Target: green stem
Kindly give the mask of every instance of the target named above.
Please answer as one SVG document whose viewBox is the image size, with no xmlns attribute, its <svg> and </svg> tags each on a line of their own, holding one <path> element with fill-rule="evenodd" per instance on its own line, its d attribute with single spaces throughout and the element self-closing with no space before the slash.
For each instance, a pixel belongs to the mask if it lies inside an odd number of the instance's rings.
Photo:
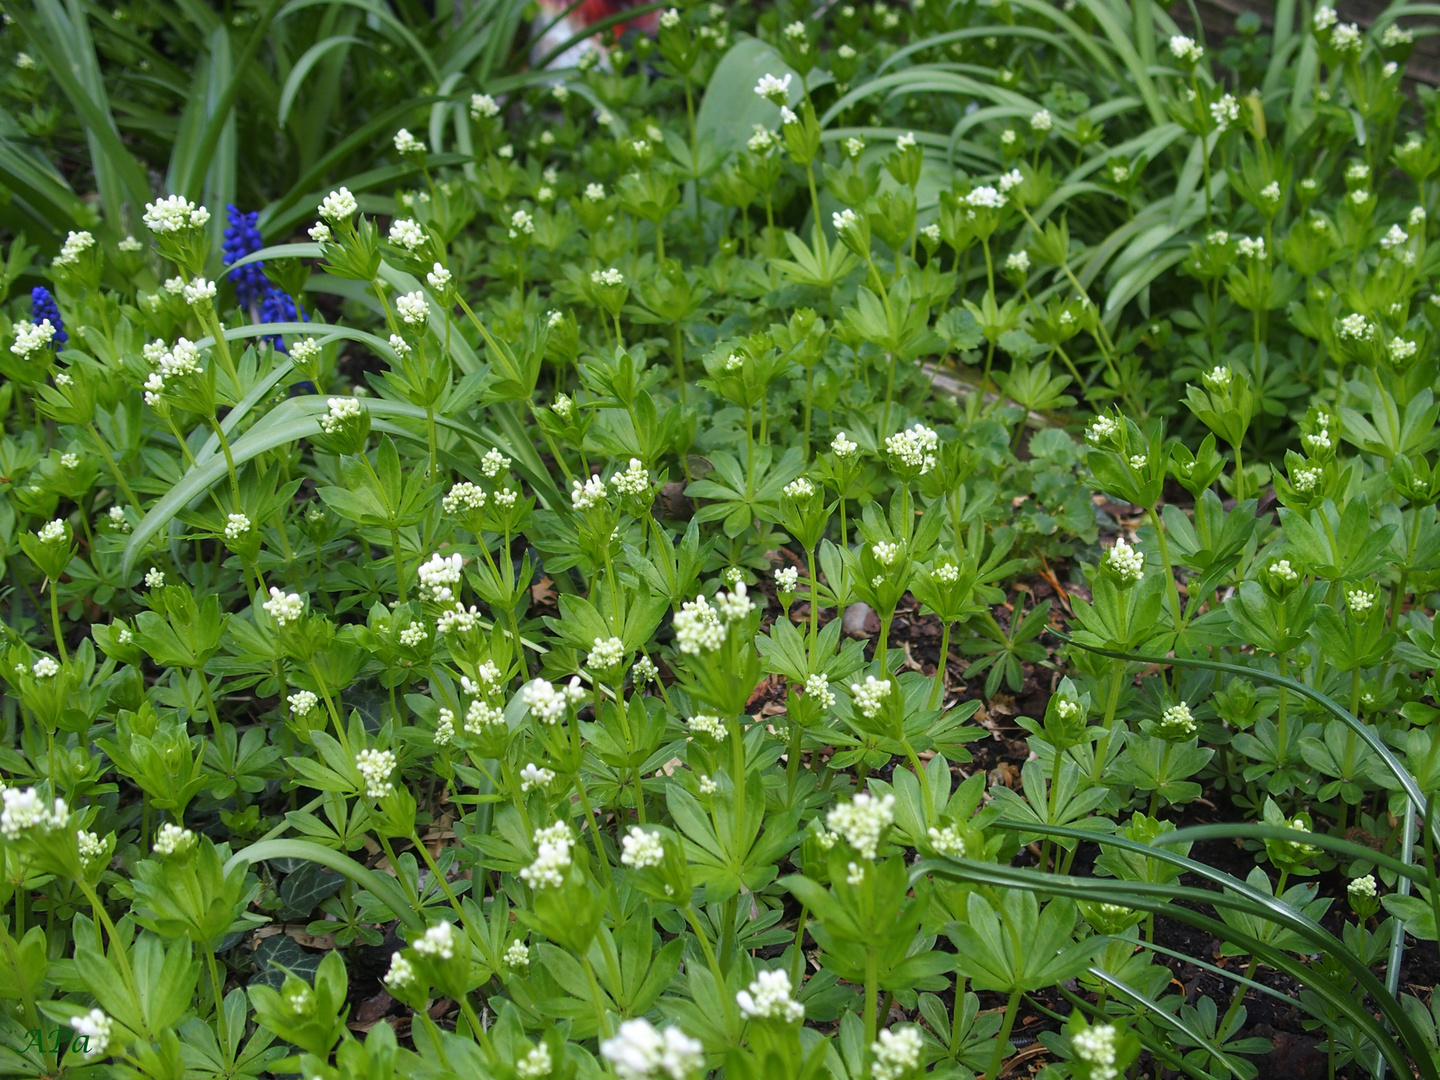
<svg viewBox="0 0 1440 1080">
<path fill-rule="evenodd" d="M 606 1039 L 613 1037 L 613 1030 L 600 988 L 591 962 L 588 953 L 580 957 L 586 975 L 590 993 L 596 1012 L 599 1030 Z"/>
<path fill-rule="evenodd" d="M 1016 987 L 1008 998 L 1004 1017 L 990 1064 L 985 1075 L 985 1080 L 998 1080 L 1006 1051 L 1009 1046 L 1009 1038 L 1014 1026 L 1018 1006 L 1022 991 L 1021 987 Z"/>
<path fill-rule="evenodd" d="M 449 902 L 458 919 L 463 921 L 466 917 L 464 912 L 456 895 L 450 887 L 446 878 L 429 852 L 416 833 L 412 831 L 411 840 L 430 872 Z"/>
<path fill-rule="evenodd" d="M 88 429 L 108 467 L 130 504 L 138 509 L 141 505 L 116 462 L 110 451 L 108 444 L 93 422 L 88 425 Z M 182 440 L 181 445 L 188 457 L 188 447 Z"/>
<path fill-rule="evenodd" d="M 459 1002 L 467 1022 L 478 1043 L 492 1062 L 498 1060 L 485 1028 L 469 1003 L 468 994 L 463 996 Z"/>
<path fill-rule="evenodd" d="M 878 973 L 879 958 L 877 949 L 870 947 L 866 951 L 865 988 L 865 1045 L 869 1056 L 869 1048 L 876 1042 L 878 1022 Z"/>
<path fill-rule="evenodd" d="M 1184 627 L 1183 612 L 1165 530 L 1160 516 L 1154 507 L 1147 509 L 1147 514 L 1155 531 L 1169 589 L 1169 595 L 1172 608 L 1172 616 L 1175 633 L 1179 635 Z"/>
<path fill-rule="evenodd" d="M 52 580 L 49 583 L 49 599 L 52 627 L 58 654 L 62 664 L 68 662 L 68 658 L 64 640 L 60 618 L 57 591 L 59 582 Z"/>
<path fill-rule="evenodd" d="M 945 683 L 945 676 L 948 670 L 949 646 L 952 630 L 952 624 L 948 620 L 942 626 L 942 638 L 931 695 L 928 706 L 932 710 L 939 708 L 943 701 L 943 695 Z"/>
<path fill-rule="evenodd" d="M 733 1016 L 735 1008 L 734 996 L 725 993 L 726 980 L 709 938 L 700 922 L 692 903 L 687 903 L 683 911 L 688 923 L 696 937 L 716 985 L 727 1014 Z"/>
<path fill-rule="evenodd" d="M 223 998 L 223 983 L 220 978 L 214 950 L 207 941 L 202 947 L 206 960 L 215 1006 L 218 1032 L 221 1051 L 228 1066 L 233 1066 L 234 1062 L 232 1058 Z"/>
<path fill-rule="evenodd" d="M 238 477 L 229 442 L 225 432 L 214 416 L 208 418 L 221 447 L 226 463 L 228 476 L 232 495 L 232 511 L 240 512 L 241 503 Z"/>
<path fill-rule="evenodd" d="M 1105 712 L 1105 734 L 1096 748 L 1092 769 L 1091 780 L 1092 786 L 1099 786 L 1114 730 L 1114 717 L 1123 683 L 1126 664 L 1120 661 L 1114 669 Z"/>
</svg>

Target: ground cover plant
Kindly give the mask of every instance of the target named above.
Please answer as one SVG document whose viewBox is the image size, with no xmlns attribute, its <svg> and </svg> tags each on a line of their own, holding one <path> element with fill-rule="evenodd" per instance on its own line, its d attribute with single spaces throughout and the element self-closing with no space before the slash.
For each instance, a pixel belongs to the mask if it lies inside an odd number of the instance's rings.
<svg viewBox="0 0 1440 1080">
<path fill-rule="evenodd" d="M 1108 3 L 654 6 L 656 27 L 558 72 L 531 54 L 521 5 L 272 4 L 215 12 L 40 2 L 9 14 L 0 176 L 6 186 L 0 528 L 4 565 L 0 1070 L 19 1077 L 811 1078 L 1440 1075 L 1434 984 L 1440 905 L 1430 798 L 1440 783 L 1434 603 L 1440 559 L 1436 465 L 1440 101 L 1404 80 L 1407 53 L 1440 11 L 1396 5 L 1364 32 L 1330 7 L 1280 3 L 1271 35 L 1243 18 L 1232 41 L 1207 49 L 1158 8 Z"/>
</svg>

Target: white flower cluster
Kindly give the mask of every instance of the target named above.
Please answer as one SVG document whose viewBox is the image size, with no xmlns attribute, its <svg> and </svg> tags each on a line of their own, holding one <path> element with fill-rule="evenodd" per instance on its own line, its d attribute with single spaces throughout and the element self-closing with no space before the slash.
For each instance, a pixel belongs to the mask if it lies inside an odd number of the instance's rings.
<svg viewBox="0 0 1440 1080">
<path fill-rule="evenodd" d="M 882 541 L 873 544 L 871 550 L 874 557 L 882 566 L 888 567 L 894 564 L 900 554 L 901 544 Z"/>
<path fill-rule="evenodd" d="M 928 838 L 935 851 L 942 855 L 963 859 L 966 855 L 966 846 L 953 825 L 948 825 L 943 828 L 930 827 L 927 831 Z"/>
<path fill-rule="evenodd" d="M 284 592 L 280 589 L 272 586 L 269 591 L 270 598 L 262 605 L 264 610 L 280 626 L 284 626 L 303 617 L 304 611 L 303 602 L 298 594 Z"/>
<path fill-rule="evenodd" d="M 1365 317 L 1357 313 L 1353 313 L 1339 320 L 1338 327 L 1338 333 L 1341 338 L 1353 340 L 1361 340 L 1369 336 L 1371 329 L 1370 323 Z"/>
<path fill-rule="evenodd" d="M 1326 423 L 1323 419 L 1321 425 L 1316 432 L 1303 434 L 1301 440 L 1307 452 L 1317 457 L 1322 453 L 1331 449 L 1333 445 Z"/>
<path fill-rule="evenodd" d="M 293 343 L 290 348 L 290 353 L 293 361 L 297 364 L 306 364 L 320 355 L 321 345 L 312 337 L 307 337 Z"/>
<path fill-rule="evenodd" d="M 422 325 L 427 322 L 430 312 L 429 306 L 422 291 L 417 290 L 398 297 L 396 301 L 396 309 L 402 320 L 406 325 L 413 326 Z"/>
<path fill-rule="evenodd" d="M 1272 577 L 1276 578 L 1285 583 L 1291 585 L 1299 581 L 1299 575 L 1292 567 L 1288 559 L 1281 559 L 1274 562 L 1269 566 L 1268 570 Z"/>
<path fill-rule="evenodd" d="M 642 1018 L 625 1021 L 621 1024 L 615 1037 L 602 1041 L 601 1055 L 611 1063 L 618 1080 L 689 1080 L 703 1065 L 703 1045 L 676 1027 L 671 1025 L 662 1032 Z"/>
<path fill-rule="evenodd" d="M 1409 241 L 1409 235 L 1399 224 L 1393 224 L 1379 242 L 1383 250 L 1392 251 Z"/>
<path fill-rule="evenodd" d="M 401 952 L 397 951 L 392 954 L 390 968 L 382 978 L 383 984 L 392 989 L 402 989 L 414 983 L 415 979 L 415 972 L 412 964 Z"/>
<path fill-rule="evenodd" d="M 620 638 L 612 636 L 608 638 L 595 637 L 593 647 L 587 656 L 586 665 L 595 671 L 609 671 L 620 666 L 624 659 L 625 653 L 624 643 Z"/>
<path fill-rule="evenodd" d="M 192 831 L 174 823 L 165 823 L 158 832 L 154 844 L 154 854 L 164 857 L 175 855 L 183 855 L 193 849 L 197 842 L 196 836 Z"/>
<path fill-rule="evenodd" d="M 797 587 L 799 570 L 794 567 L 784 567 L 774 571 L 774 578 L 776 586 L 778 592 L 785 593 L 793 592 Z"/>
<path fill-rule="evenodd" d="M 394 220 L 390 227 L 388 237 L 390 243 L 411 252 L 415 251 L 426 242 L 427 236 L 419 224 L 412 219 L 406 218 Z"/>
<path fill-rule="evenodd" d="M 98 1008 L 92 1008 L 88 1013 L 70 1018 L 69 1024 L 76 1033 L 77 1041 L 81 1038 L 86 1039 L 83 1057 L 87 1060 L 103 1055 L 107 1052 L 113 1033 L 113 1023 L 109 1016 Z"/>
<path fill-rule="evenodd" d="M 479 616 L 478 608 L 473 604 L 467 611 L 458 601 L 453 609 L 443 612 L 437 619 L 436 625 L 438 634 L 443 636 L 458 631 L 463 633 L 473 630 L 477 624 Z"/>
<path fill-rule="evenodd" d="M 486 702 L 482 699 L 474 699 L 467 709 L 464 724 L 465 730 L 471 734 L 482 734 L 487 728 L 498 727 L 506 723 L 503 710 Z"/>
<path fill-rule="evenodd" d="M 683 603 L 682 609 L 673 619 L 677 647 L 683 654 L 698 655 L 718 649 L 726 640 L 727 628 L 718 611 L 710 606 L 703 596 L 697 596 L 695 600 Z"/>
<path fill-rule="evenodd" d="M 788 98 L 789 87 L 792 80 L 792 75 L 787 73 L 782 80 L 771 74 L 767 73 L 759 79 L 754 90 L 755 93 L 777 105 L 784 105 Z"/>
<path fill-rule="evenodd" d="M 736 993 L 736 1001 L 742 1015 L 749 1019 L 776 1019 L 788 1023 L 795 1023 L 804 1019 L 805 1007 L 794 999 L 790 979 L 785 969 L 761 970 L 746 989 Z"/>
<path fill-rule="evenodd" d="M 549 1076 L 553 1068 L 553 1064 L 550 1052 L 546 1044 L 540 1043 L 529 1050 L 524 1057 L 517 1061 L 515 1065 L 516 1075 L 523 1080 L 538 1080 L 538 1078 Z"/>
<path fill-rule="evenodd" d="M 1053 116 L 1047 109 L 1041 109 L 1032 115 L 1030 119 L 1030 124 L 1032 131 L 1042 134 L 1050 131 L 1053 126 Z"/>
<path fill-rule="evenodd" d="M 422 937 L 413 943 L 413 949 L 419 955 L 446 960 L 454 959 L 455 951 L 454 925 L 446 920 L 428 928 Z"/>
<path fill-rule="evenodd" d="M 518 209 L 512 213 L 508 233 L 509 239 L 516 239 L 522 235 L 528 236 L 534 234 L 534 223 L 533 216 L 523 209 Z"/>
<path fill-rule="evenodd" d="M 287 699 L 292 714 L 298 718 L 305 717 L 316 709 L 318 702 L 318 698 L 312 691 L 302 690 L 290 695 Z"/>
<path fill-rule="evenodd" d="M 1390 340 L 1387 345 L 1387 350 L 1392 362 L 1401 363 L 1412 359 L 1417 355 L 1418 349 L 1417 341 L 1402 339 L 1397 337 Z"/>
<path fill-rule="evenodd" d="M 172 348 L 167 348 L 164 342 L 159 340 L 147 344 L 142 350 L 143 355 L 157 369 L 150 374 L 144 385 L 146 403 L 154 406 L 169 380 L 196 374 L 200 371 L 198 346 L 181 336 Z"/>
<path fill-rule="evenodd" d="M 1113 1025 L 1105 1024 L 1090 1027 L 1072 1036 L 1072 1049 L 1077 1059 L 1090 1064 L 1092 1080 L 1114 1080 L 1119 1071 L 1115 1068 L 1117 1031 Z"/>
<path fill-rule="evenodd" d="M 227 517 L 224 533 L 226 540 L 233 542 L 252 530 L 251 520 L 243 513 L 230 513 Z"/>
<path fill-rule="evenodd" d="M 1140 581 L 1144 573 L 1144 557 L 1137 547 L 1129 545 L 1123 537 L 1119 537 L 1106 556 L 1107 565 L 1123 584 L 1132 585 Z"/>
<path fill-rule="evenodd" d="M 621 864 L 638 870 L 660 866 L 664 861 L 664 849 L 662 841 L 657 834 L 649 832 L 637 825 L 630 828 L 628 832 L 622 839 Z"/>
<path fill-rule="evenodd" d="M 1266 258 L 1266 249 L 1264 239 L 1260 237 L 1252 238 L 1242 237 L 1237 240 L 1237 253 L 1241 258 L 1264 262 Z"/>
<path fill-rule="evenodd" d="M 1183 63 L 1194 65 L 1202 59 L 1204 54 L 1204 49 L 1191 38 L 1181 35 L 1170 36 L 1169 43 L 1169 49 L 1173 57 Z"/>
<path fill-rule="evenodd" d="M 603 270 L 596 270 L 591 272 L 591 281 L 596 284 L 607 287 L 618 287 L 625 284 L 625 278 L 621 271 L 613 267 Z"/>
<path fill-rule="evenodd" d="M 328 435 L 335 435 L 348 422 L 360 417 L 362 410 L 360 402 L 355 397 L 332 397 L 327 400 L 328 412 L 319 418 L 319 424 L 323 432 Z"/>
<path fill-rule="evenodd" d="M 728 729 L 722 720 L 717 716 L 709 714 L 699 714 L 689 718 L 688 725 L 690 731 L 708 736 L 718 742 L 722 741 L 727 737 Z"/>
<path fill-rule="evenodd" d="M 573 677 L 566 687 L 558 689 L 544 679 L 535 679 L 525 685 L 521 692 L 521 699 L 535 718 L 548 725 L 552 725 L 562 719 L 568 706 L 583 699 L 585 692 L 578 677 Z"/>
<path fill-rule="evenodd" d="M 155 234 L 168 234 L 186 230 L 203 228 L 209 221 L 210 215 L 207 209 L 192 202 L 181 195 L 172 195 L 147 204 L 143 219 L 145 225 Z"/>
<path fill-rule="evenodd" d="M 60 665 L 56 660 L 48 656 L 41 656 L 32 667 L 32 674 L 38 678 L 52 678 L 60 672 Z"/>
<path fill-rule="evenodd" d="M 216 282 L 199 277 L 183 286 L 182 293 L 187 305 L 194 307 L 213 300 L 217 292 Z"/>
<path fill-rule="evenodd" d="M 566 823 L 558 822 L 546 828 L 537 830 L 533 838 L 537 848 L 537 856 L 531 864 L 521 870 L 519 876 L 534 889 L 545 888 L 558 888 L 564 883 L 564 874 L 571 866 L 574 837 Z"/>
<path fill-rule="evenodd" d="M 487 500 L 485 491 L 473 483 L 467 481 L 454 484 L 442 501 L 442 506 L 446 514 L 453 515 L 462 510 L 473 511 L 483 509 Z"/>
<path fill-rule="evenodd" d="M 813 496 L 815 489 L 811 481 L 802 476 L 797 478 L 783 487 L 783 494 L 790 498 L 797 500 Z"/>
<path fill-rule="evenodd" d="M 1380 39 L 1381 46 L 1385 48 L 1393 48 L 1413 43 L 1414 35 L 1412 31 L 1403 28 L 1396 23 L 1387 26 Z"/>
<path fill-rule="evenodd" d="M 1006 203 L 1006 196 L 994 187 L 983 185 L 971 190 L 965 197 L 964 201 L 971 209 L 1002 209 Z"/>
<path fill-rule="evenodd" d="M 1358 53 L 1363 47 L 1363 34 L 1355 23 L 1336 25 L 1331 38 L 1331 46 L 1339 52 L 1349 52 Z"/>
<path fill-rule="evenodd" d="M 504 961 L 510 968 L 523 968 L 528 967 L 530 960 L 528 945 L 516 938 L 508 947 L 504 955 Z"/>
<path fill-rule="evenodd" d="M 393 140 L 396 151 L 403 155 L 425 152 L 426 148 L 424 144 L 405 128 L 401 128 L 395 135 Z"/>
<path fill-rule="evenodd" d="M 1352 614 L 1362 618 L 1369 613 L 1376 600 L 1376 594 L 1361 587 L 1353 588 L 1345 591 L 1347 606 Z"/>
<path fill-rule="evenodd" d="M 780 144 L 780 136 L 761 125 L 755 124 L 753 133 L 746 142 L 747 148 L 751 153 L 763 156 L 767 155 Z"/>
<path fill-rule="evenodd" d="M 900 1028 L 881 1030 L 876 1041 L 870 1046 L 873 1057 L 872 1072 L 873 1080 L 898 1080 L 919 1068 L 923 1042 L 920 1030 L 916 1025 Z"/>
<path fill-rule="evenodd" d="M 885 443 L 887 452 L 895 457 L 906 467 L 919 469 L 922 475 L 934 466 L 939 443 L 938 434 L 922 424 L 916 422 L 911 428 L 887 437 Z"/>
<path fill-rule="evenodd" d="M 832 441 L 831 449 L 838 457 L 847 458 L 856 454 L 858 450 L 858 444 L 848 438 L 845 431 L 839 431 Z"/>
<path fill-rule="evenodd" d="M 887 679 L 881 680 L 870 674 L 863 683 L 851 683 L 850 688 L 851 695 L 862 714 L 868 719 L 873 719 L 879 712 L 885 699 L 890 695 L 893 683 Z"/>
<path fill-rule="evenodd" d="M 893 824 L 895 796 L 889 793 L 878 799 L 867 792 L 860 792 L 849 802 L 834 807 L 827 815 L 826 824 L 830 830 L 841 835 L 862 857 L 874 861 L 882 835 Z"/>
<path fill-rule="evenodd" d="M 1379 894 L 1376 880 L 1374 876 L 1368 874 L 1350 881 L 1347 887 L 1347 892 L 1351 899 L 1373 899 Z"/>
<path fill-rule="evenodd" d="M 578 480 L 573 480 L 571 496 L 573 509 L 580 511 L 585 511 L 601 504 L 608 494 L 606 486 L 599 476 L 591 476 L 583 484 Z"/>
<path fill-rule="evenodd" d="M 1190 738 L 1198 728 L 1187 703 L 1181 702 L 1164 710 L 1159 723 L 1159 732 L 1162 737 L 1174 739 Z"/>
<path fill-rule="evenodd" d="M 357 212 L 358 204 L 354 196 L 349 192 L 348 188 L 342 186 L 324 198 L 318 208 L 319 215 L 333 223 L 337 223 L 347 220 Z"/>
<path fill-rule="evenodd" d="M 390 795 L 395 788 L 388 779 L 396 764 L 396 757 L 392 751 L 368 748 L 359 752 L 355 760 L 356 767 L 366 784 L 366 793 L 369 798 L 380 799 Z"/>
<path fill-rule="evenodd" d="M 95 241 L 92 233 L 83 231 L 69 231 L 66 239 L 59 253 L 52 261 L 52 267 L 64 267 L 75 263 L 87 251 L 94 247 Z"/>
<path fill-rule="evenodd" d="M 106 843 L 98 834 L 81 829 L 77 834 L 77 849 L 83 867 L 87 866 L 97 858 L 103 855 L 106 849 Z"/>
<path fill-rule="evenodd" d="M 48 347 L 56 332 L 48 318 L 42 320 L 38 325 L 25 320 L 15 323 L 13 327 L 15 340 L 10 347 L 12 354 L 25 359 L 35 352 Z"/>
<path fill-rule="evenodd" d="M 436 729 L 433 737 L 434 743 L 438 746 L 447 746 L 452 740 L 455 733 L 455 716 L 453 711 L 446 707 L 442 707 L 438 709 Z"/>
<path fill-rule="evenodd" d="M 1235 97 L 1227 93 L 1209 106 L 1210 115 L 1218 131 L 1224 131 L 1232 124 L 1237 122 L 1240 116 L 1239 103 Z"/>
<path fill-rule="evenodd" d="M 492 95 L 481 93 L 472 94 L 470 105 L 471 117 L 477 120 L 495 117 L 500 112 L 499 107 Z"/>
<path fill-rule="evenodd" d="M 828 676 L 822 672 L 807 677 L 804 687 L 805 697 L 814 699 L 821 709 L 827 711 L 835 705 L 835 695 L 829 688 Z"/>
<path fill-rule="evenodd" d="M 4 807 L 0 811 L 0 834 L 10 840 L 14 840 L 31 831 L 46 833 L 64 826 L 69 819 L 70 811 L 65 801 L 59 798 L 54 799 L 52 806 L 47 806 L 40 798 L 34 787 L 24 789 L 6 788 L 0 795 Z"/>
<path fill-rule="evenodd" d="M 1029 256 L 1026 251 L 1013 252 L 1008 256 L 1004 265 L 1006 270 L 1021 273 L 1028 273 L 1031 264 Z"/>
<path fill-rule="evenodd" d="M 458 551 L 446 558 L 438 553 L 433 553 L 429 560 L 418 568 L 417 572 L 422 588 L 428 591 L 432 599 L 441 603 L 450 603 L 455 597 L 453 587 L 458 586 L 462 579 L 463 557 Z"/>
<path fill-rule="evenodd" d="M 637 458 L 631 458 L 625 472 L 615 472 L 610 479 L 610 484 L 621 496 L 642 497 L 650 490 L 650 475 L 643 462 Z"/>
<path fill-rule="evenodd" d="M 66 520 L 57 518 L 52 520 L 41 527 L 36 534 L 40 541 L 47 544 L 57 544 L 63 542 L 66 534 Z"/>
</svg>

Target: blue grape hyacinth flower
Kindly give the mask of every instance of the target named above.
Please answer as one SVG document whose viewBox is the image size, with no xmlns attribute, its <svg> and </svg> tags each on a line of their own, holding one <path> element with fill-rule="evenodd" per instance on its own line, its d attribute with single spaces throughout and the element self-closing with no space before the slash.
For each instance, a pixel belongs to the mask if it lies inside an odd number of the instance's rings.
<svg viewBox="0 0 1440 1080">
<path fill-rule="evenodd" d="M 47 318 L 55 331 L 52 340 L 57 348 L 68 342 L 68 335 L 65 331 L 56 300 L 49 290 L 43 286 L 35 286 L 31 293 L 31 321 L 37 325 Z"/>
<path fill-rule="evenodd" d="M 228 266 L 261 249 L 263 241 L 257 226 L 258 212 L 243 213 L 231 203 L 226 207 L 229 224 L 223 233 L 222 262 Z M 245 308 L 263 302 L 271 285 L 263 270 L 263 263 L 255 262 L 230 271 L 229 277 L 235 287 L 237 301 Z"/>
<path fill-rule="evenodd" d="M 271 285 L 267 290 L 260 305 L 260 323 L 275 323 L 301 321 L 308 321 L 308 315 L 298 311 L 292 296 Z M 289 353 L 280 335 L 272 335 L 268 340 L 278 352 Z"/>
</svg>

